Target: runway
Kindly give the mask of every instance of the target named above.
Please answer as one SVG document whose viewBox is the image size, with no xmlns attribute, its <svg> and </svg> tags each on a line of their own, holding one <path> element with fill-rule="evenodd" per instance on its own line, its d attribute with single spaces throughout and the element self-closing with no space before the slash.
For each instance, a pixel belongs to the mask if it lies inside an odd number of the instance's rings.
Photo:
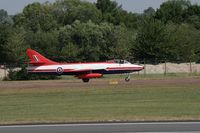
<svg viewBox="0 0 200 133">
<path fill-rule="evenodd" d="M 45 125 L 29 125 L 9 126 L 0 126 L 0 133 L 131 133 L 135 132 L 152 133 L 160 132 L 163 133 L 191 133 L 199 133 L 200 131 L 200 122 L 148 122 L 144 123 L 140 122 L 142 123 L 109 123 L 81 124 L 65 124 Z"/>
</svg>

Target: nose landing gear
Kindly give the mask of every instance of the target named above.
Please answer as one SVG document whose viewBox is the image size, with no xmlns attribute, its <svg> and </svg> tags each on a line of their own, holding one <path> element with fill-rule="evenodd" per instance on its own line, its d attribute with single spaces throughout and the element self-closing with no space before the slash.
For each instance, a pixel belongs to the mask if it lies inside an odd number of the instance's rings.
<svg viewBox="0 0 200 133">
<path fill-rule="evenodd" d="M 130 74 L 127 74 L 126 78 L 125 76 L 125 81 L 128 82 L 130 81 Z"/>
</svg>

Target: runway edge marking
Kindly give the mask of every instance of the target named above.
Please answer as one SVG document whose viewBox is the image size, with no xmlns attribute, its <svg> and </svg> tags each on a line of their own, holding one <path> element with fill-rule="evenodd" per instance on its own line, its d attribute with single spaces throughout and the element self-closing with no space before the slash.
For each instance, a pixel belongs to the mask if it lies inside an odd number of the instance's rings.
<svg viewBox="0 0 200 133">
<path fill-rule="evenodd" d="M 146 122 L 142 123 L 143 122 L 139 123 L 97 123 L 81 124 L 50 124 L 44 125 L 46 124 L 42 125 L 21 125 L 5 126 L 0 126 L 0 128 L 27 128 L 42 127 L 69 127 L 84 126 L 118 126 L 122 125 L 120 126 L 129 125 L 167 125 L 165 124 L 170 125 L 183 125 L 188 124 L 186 125 L 199 124 L 200 126 L 200 122 L 152 122 L 148 123 Z"/>
</svg>

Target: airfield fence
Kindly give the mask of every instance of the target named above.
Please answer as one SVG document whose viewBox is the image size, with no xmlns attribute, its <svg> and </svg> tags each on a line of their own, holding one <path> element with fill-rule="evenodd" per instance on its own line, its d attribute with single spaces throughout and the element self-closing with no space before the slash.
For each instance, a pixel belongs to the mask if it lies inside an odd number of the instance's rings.
<svg viewBox="0 0 200 133">
<path fill-rule="evenodd" d="M 145 69 L 139 72 L 136 72 L 136 74 L 141 75 L 157 74 L 163 75 L 172 74 L 181 74 L 196 75 L 200 75 L 200 63 L 193 62 L 189 61 L 184 63 L 176 61 L 175 62 L 159 61 L 147 61 L 141 60 L 143 61 L 130 61 L 135 64 L 143 65 Z M 7 77 L 10 70 L 17 71 L 21 70 L 21 69 L 18 65 L 14 64 L 0 64 L 0 80 L 2 80 L 6 77 Z"/>
<path fill-rule="evenodd" d="M 137 73 L 140 75 L 157 74 L 161 74 L 165 75 L 170 74 L 182 74 L 199 75 L 200 73 L 200 64 L 195 62 L 186 62 L 182 63 L 178 62 L 170 62 L 164 61 L 152 63 L 142 61 L 138 61 L 133 64 L 136 64 L 143 65 L 145 69 Z"/>
</svg>

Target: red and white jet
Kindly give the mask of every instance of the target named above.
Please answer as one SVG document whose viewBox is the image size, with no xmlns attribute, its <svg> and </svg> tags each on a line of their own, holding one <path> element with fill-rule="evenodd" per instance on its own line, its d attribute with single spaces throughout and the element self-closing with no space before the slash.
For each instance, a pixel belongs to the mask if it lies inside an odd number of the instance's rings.
<svg viewBox="0 0 200 133">
<path fill-rule="evenodd" d="M 129 73 L 143 70 L 144 68 L 143 66 L 137 65 L 132 64 L 125 60 L 114 60 L 106 62 L 100 62 L 80 63 L 59 63 L 46 58 L 37 52 L 31 49 L 27 49 L 27 53 L 30 60 L 29 64 L 30 64 L 27 68 L 28 73 L 35 74 L 57 75 L 73 75 L 78 78 L 83 80 L 83 82 L 88 82 L 92 78 L 99 78 L 103 76 L 103 74 L 120 74 L 124 73 L 128 74 L 126 78 L 125 77 L 125 81 L 129 81 L 130 79 L 130 75 Z"/>
</svg>

